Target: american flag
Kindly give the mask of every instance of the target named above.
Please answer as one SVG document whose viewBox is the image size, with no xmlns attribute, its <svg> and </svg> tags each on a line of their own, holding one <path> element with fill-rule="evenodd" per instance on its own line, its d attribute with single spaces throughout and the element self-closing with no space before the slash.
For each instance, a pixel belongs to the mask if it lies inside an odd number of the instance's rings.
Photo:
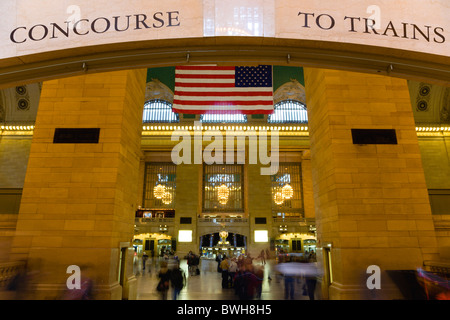
<svg viewBox="0 0 450 320">
<path fill-rule="evenodd" d="M 272 66 L 261 65 L 259 66 L 181 66 L 175 68 L 175 88 L 173 106 L 173 112 L 196 114 L 215 113 L 234 114 L 238 113 L 247 114 L 269 114 L 273 112 L 273 97 L 272 74 Z"/>
</svg>

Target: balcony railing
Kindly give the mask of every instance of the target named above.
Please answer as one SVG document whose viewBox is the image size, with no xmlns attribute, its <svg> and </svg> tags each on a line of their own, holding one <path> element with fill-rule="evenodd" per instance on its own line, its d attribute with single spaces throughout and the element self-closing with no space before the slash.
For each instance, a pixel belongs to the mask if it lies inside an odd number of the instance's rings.
<svg viewBox="0 0 450 320">
<path fill-rule="evenodd" d="M 287 217 L 283 218 L 273 218 L 273 222 L 277 223 L 279 222 L 283 223 L 284 222 L 288 223 L 289 222 L 305 222 L 305 218 L 297 217 Z"/>
<path fill-rule="evenodd" d="M 162 218 L 156 217 L 150 218 L 142 217 L 140 218 L 135 218 L 137 223 L 172 223 L 174 222 L 174 218 Z"/>
<path fill-rule="evenodd" d="M 246 218 L 199 218 L 198 221 L 200 223 L 248 223 L 248 219 Z"/>
<path fill-rule="evenodd" d="M 274 223 L 294 223 L 302 225 L 315 225 L 315 219 L 306 218 L 300 217 L 283 217 L 285 218 L 280 217 L 276 217 L 272 219 Z"/>
</svg>

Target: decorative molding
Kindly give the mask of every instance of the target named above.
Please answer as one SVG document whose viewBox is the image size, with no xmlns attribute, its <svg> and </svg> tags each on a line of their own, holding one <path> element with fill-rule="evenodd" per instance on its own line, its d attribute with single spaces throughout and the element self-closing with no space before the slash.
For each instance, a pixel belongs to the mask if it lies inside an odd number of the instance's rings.
<svg viewBox="0 0 450 320">
<path fill-rule="evenodd" d="M 157 79 L 152 79 L 152 81 L 148 82 L 146 86 L 146 88 L 145 97 L 146 101 L 158 99 L 167 101 L 171 103 L 173 103 L 173 99 L 174 95 L 173 91 L 168 87 Z"/>
<path fill-rule="evenodd" d="M 291 81 L 284 84 L 277 89 L 274 94 L 274 104 L 278 103 L 285 100 L 295 100 L 300 102 L 306 105 L 306 99 L 305 90 L 304 86 L 300 84 L 298 80 L 292 78 Z"/>
</svg>

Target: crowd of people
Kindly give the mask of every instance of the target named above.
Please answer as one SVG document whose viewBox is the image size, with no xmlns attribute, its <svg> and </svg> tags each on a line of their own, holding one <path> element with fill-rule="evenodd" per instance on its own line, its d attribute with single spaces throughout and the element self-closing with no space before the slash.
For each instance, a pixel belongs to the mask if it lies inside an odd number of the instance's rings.
<svg viewBox="0 0 450 320">
<path fill-rule="evenodd" d="M 218 254 L 215 260 L 217 263 L 217 272 L 221 274 L 221 286 L 223 290 L 232 290 L 237 298 L 243 300 L 261 299 L 263 281 L 266 273 L 269 269 L 272 274 L 267 274 L 267 278 L 270 282 L 273 276 L 278 284 L 282 278 L 284 285 L 284 299 L 293 299 L 298 296 L 298 290 L 305 296 L 309 296 L 309 299 L 313 300 L 316 283 L 316 276 L 306 275 L 305 272 L 306 268 L 310 268 L 315 260 L 315 252 L 313 251 L 297 254 L 279 253 L 275 258 L 275 268 L 265 268 L 266 263 L 270 258 L 270 254 L 269 250 L 262 250 L 254 259 L 249 253 L 236 256 L 227 256 L 224 254 Z M 173 254 L 169 256 L 166 251 L 166 254 L 158 259 L 160 267 L 155 269 L 158 282 L 156 290 L 160 295 L 161 299 L 166 300 L 170 288 L 172 288 L 173 300 L 177 299 L 181 291 L 186 285 L 186 276 L 180 266 L 180 262 L 177 255 Z M 191 277 L 200 275 L 200 256 L 190 251 L 184 258 L 188 267 L 187 274 Z M 144 254 L 142 258 L 142 267 L 145 272 L 148 257 Z"/>
<path fill-rule="evenodd" d="M 265 259 L 261 261 L 263 265 L 253 264 L 253 259 L 250 254 L 245 255 L 240 255 L 237 257 L 228 257 L 224 255 L 218 255 L 216 259 L 218 263 L 217 271 L 222 273 L 222 289 L 233 289 L 237 297 L 242 300 L 261 299 L 262 285 L 264 277 L 264 269 Z"/>
</svg>

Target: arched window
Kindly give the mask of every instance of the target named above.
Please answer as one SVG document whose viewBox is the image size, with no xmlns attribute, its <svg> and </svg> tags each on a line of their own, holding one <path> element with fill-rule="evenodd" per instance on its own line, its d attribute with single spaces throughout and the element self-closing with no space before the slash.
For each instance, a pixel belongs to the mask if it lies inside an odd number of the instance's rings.
<svg viewBox="0 0 450 320">
<path fill-rule="evenodd" d="M 179 115 L 172 111 L 172 104 L 164 100 L 156 99 L 147 101 L 144 105 L 143 118 L 143 123 L 175 123 L 179 122 Z"/>
<path fill-rule="evenodd" d="M 306 106 L 300 102 L 295 100 L 284 100 L 274 105 L 274 112 L 268 116 L 268 123 L 308 123 L 307 111 Z"/>
<path fill-rule="evenodd" d="M 202 114 L 200 117 L 200 122 L 205 123 L 246 123 L 247 121 L 247 116 L 243 114 Z"/>
</svg>

